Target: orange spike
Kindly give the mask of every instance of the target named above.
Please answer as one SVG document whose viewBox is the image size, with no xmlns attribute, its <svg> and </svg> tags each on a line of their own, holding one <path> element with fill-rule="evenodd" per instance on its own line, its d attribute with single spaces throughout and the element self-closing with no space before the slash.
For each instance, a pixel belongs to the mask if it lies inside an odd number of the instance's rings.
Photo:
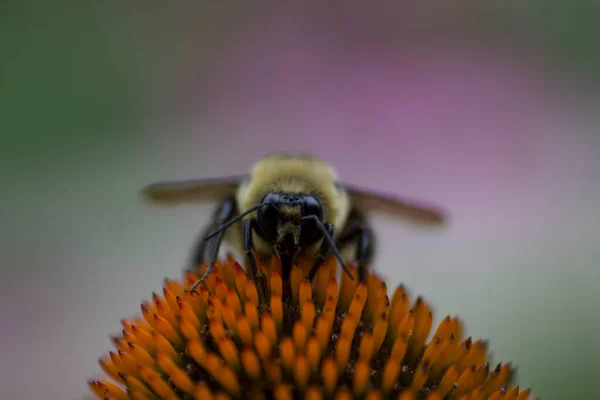
<svg viewBox="0 0 600 400">
<path fill-rule="evenodd" d="M 155 306 L 148 302 L 143 302 L 140 307 L 141 309 L 142 315 L 144 319 L 152 328 L 152 329 L 156 329 L 155 322 L 153 316 L 155 312 Z"/>
<path fill-rule="evenodd" d="M 209 321 L 209 329 L 212 336 L 215 341 L 217 342 L 221 340 L 226 337 L 226 331 L 220 319 L 215 318 Z"/>
<path fill-rule="evenodd" d="M 312 293 L 310 281 L 306 278 L 305 278 L 300 285 L 299 292 L 299 306 L 301 307 L 308 301 L 312 300 Z"/>
<path fill-rule="evenodd" d="M 360 316 L 356 316 L 350 312 L 348 312 L 343 320 L 342 325 L 340 331 L 340 336 L 349 338 L 353 338 L 355 334 L 355 331 L 360 319 Z"/>
<path fill-rule="evenodd" d="M 155 327 L 157 331 L 165 337 L 172 343 L 176 345 L 180 345 L 183 343 L 181 338 L 170 323 L 166 320 L 157 314 L 154 314 L 153 316 L 155 323 Z"/>
<path fill-rule="evenodd" d="M 306 300 L 301 307 L 301 319 L 304 326 L 309 333 L 311 330 L 313 325 L 316 312 L 314 304 L 311 300 Z"/>
<path fill-rule="evenodd" d="M 473 389 L 474 379 L 477 370 L 474 364 L 465 369 L 459 377 L 457 381 L 457 387 L 450 395 L 451 399 L 460 399 L 460 397 L 466 394 Z"/>
<path fill-rule="evenodd" d="M 274 388 L 274 396 L 275 400 L 294 400 L 292 388 L 289 384 L 281 383 Z"/>
<path fill-rule="evenodd" d="M 301 321 L 296 321 L 294 325 L 292 334 L 294 339 L 294 343 L 298 351 L 303 351 L 306 343 L 307 337 L 307 330 L 304 325 Z"/>
<path fill-rule="evenodd" d="M 348 363 L 350 355 L 351 339 L 347 337 L 341 336 L 337 339 L 336 350 L 336 359 L 339 370 L 344 370 Z"/>
<path fill-rule="evenodd" d="M 296 357 L 294 368 L 294 377 L 297 385 L 302 388 L 306 386 L 308 382 L 309 376 L 309 366 L 305 356 L 300 352 Z"/>
<path fill-rule="evenodd" d="M 269 340 L 272 345 L 276 344 L 278 339 L 277 338 L 277 328 L 274 320 L 269 312 L 264 312 L 262 316 L 261 323 L 261 330 L 266 336 Z"/>
<path fill-rule="evenodd" d="M 371 389 L 367 394 L 365 397 L 365 400 L 380 400 L 382 399 L 381 395 L 379 391 L 375 389 Z"/>
<path fill-rule="evenodd" d="M 136 392 L 146 396 L 152 396 L 152 392 L 148 389 L 146 385 L 136 378 L 131 375 L 124 375 L 123 378 L 126 384 L 128 389 L 134 392 Z"/>
<path fill-rule="evenodd" d="M 414 400 L 415 398 L 415 397 L 412 392 L 408 389 L 406 389 L 399 394 L 398 399 L 399 400 Z"/>
<path fill-rule="evenodd" d="M 242 352 L 242 364 L 246 373 L 251 379 L 256 380 L 261 379 L 261 365 L 259 360 L 255 352 L 251 348 L 246 347 Z"/>
<path fill-rule="evenodd" d="M 259 318 L 256 304 L 258 304 L 259 303 L 254 303 L 250 301 L 247 301 L 244 306 L 245 314 L 249 324 L 253 331 L 255 331 L 259 329 Z"/>
<path fill-rule="evenodd" d="M 398 377 L 400 373 L 400 363 L 395 360 L 390 358 L 385 364 L 384 366 L 382 380 L 382 387 L 383 391 L 387 393 L 392 390 L 397 381 Z"/>
<path fill-rule="evenodd" d="M 237 347 L 235 343 L 230 339 L 225 337 L 217 341 L 217 345 L 219 352 L 227 364 L 236 370 L 239 366 L 239 356 Z"/>
<path fill-rule="evenodd" d="M 196 387 L 194 394 L 194 398 L 197 400 L 213 400 L 214 396 L 212 392 L 208 386 L 204 381 L 201 381 Z"/>
<path fill-rule="evenodd" d="M 104 394 L 104 398 L 108 398 L 118 400 L 127 400 L 128 398 L 127 394 L 120 388 L 114 384 L 110 382 L 100 380 L 97 381 L 97 385 L 102 393 Z"/>
<path fill-rule="evenodd" d="M 222 309 L 222 318 L 224 322 L 228 329 L 235 333 L 236 331 L 237 333 L 237 317 L 235 312 L 228 306 L 223 304 Z"/>
<path fill-rule="evenodd" d="M 338 368 L 335 361 L 332 357 L 328 357 L 322 362 L 321 372 L 324 388 L 327 393 L 332 393 L 335 389 L 337 385 L 338 379 Z"/>
<path fill-rule="evenodd" d="M 360 341 L 359 354 L 359 359 L 367 362 L 371 359 L 373 352 L 373 347 L 374 341 L 372 333 L 364 333 Z"/>
<path fill-rule="evenodd" d="M 271 353 L 271 342 L 269 338 L 262 332 L 257 332 L 254 338 L 254 345 L 257 352 L 261 360 L 267 360 Z"/>
<path fill-rule="evenodd" d="M 162 335 L 156 332 L 152 332 L 151 336 L 154 344 L 154 349 L 155 349 L 170 356 L 172 358 L 179 358 L 178 354 L 175 350 L 170 342 Z"/>
<path fill-rule="evenodd" d="M 127 367 L 123 364 L 123 362 L 119 356 L 119 354 L 115 352 L 109 351 L 109 357 L 111 361 L 115 367 L 118 371 L 119 372 L 126 372 Z"/>
<path fill-rule="evenodd" d="M 164 354 L 158 353 L 156 356 L 156 361 L 160 367 L 169 377 L 171 382 L 178 388 L 182 391 L 189 394 L 194 393 L 195 387 L 188 374 L 176 366 L 170 358 Z"/>
<path fill-rule="evenodd" d="M 221 385 L 226 390 L 231 394 L 235 396 L 239 395 L 241 390 L 237 376 L 235 372 L 231 368 L 227 367 L 223 367 L 218 376 L 213 375 L 216 379 Z"/>
<path fill-rule="evenodd" d="M 119 374 L 119 370 L 117 366 L 112 362 L 109 357 L 99 358 L 99 363 L 104 372 L 113 379 L 120 382 L 122 379 Z"/>
<path fill-rule="evenodd" d="M 317 306 L 322 307 L 325 302 L 327 289 L 329 282 L 330 278 L 329 267 L 322 265 L 318 270 L 316 274 L 316 278 L 313 284 L 313 291 L 315 294 L 316 302 Z"/>
<path fill-rule="evenodd" d="M 528 389 L 519 390 L 518 397 L 517 395 L 517 400 L 528 400 L 530 395 L 531 389 L 527 388 Z"/>
<path fill-rule="evenodd" d="M 134 335 L 137 339 L 139 343 L 143 345 L 146 349 L 150 350 L 150 351 L 154 349 L 154 345 L 152 341 L 152 337 L 150 333 L 148 331 L 141 327 L 136 324 L 132 325 L 132 331 Z"/>
<path fill-rule="evenodd" d="M 234 290 L 230 288 L 228 290 L 225 302 L 228 307 L 229 308 L 234 312 L 236 316 L 242 313 L 242 310 L 239 296 L 237 294 Z"/>
<path fill-rule="evenodd" d="M 96 380 L 88 380 L 88 385 L 91 390 L 95 395 L 97 398 L 101 400 L 104 399 L 104 394 L 101 389 Z"/>
<path fill-rule="evenodd" d="M 149 366 L 153 366 L 155 363 L 153 358 L 142 346 L 132 343 L 128 343 L 129 352 L 133 357 L 137 363 L 142 365 Z"/>
<path fill-rule="evenodd" d="M 360 396 L 364 391 L 366 387 L 370 377 L 370 367 L 367 361 L 362 360 L 355 364 L 353 384 L 353 390 L 356 396 Z"/>
<path fill-rule="evenodd" d="M 263 367 L 267 381 L 272 384 L 276 384 L 280 382 L 282 378 L 282 373 L 280 363 L 273 359 L 264 362 Z"/>
<path fill-rule="evenodd" d="M 250 281 L 246 283 L 246 303 L 251 302 L 254 304 L 259 304 L 259 301 L 258 292 L 254 282 Z"/>
<path fill-rule="evenodd" d="M 462 397 L 468 396 L 470 400 L 483 400 L 484 398 L 484 388 L 481 384 L 468 394 Z M 516 397 L 515 399 L 512 400 L 516 400 Z"/>
<path fill-rule="evenodd" d="M 398 336 L 394 342 L 390 356 L 390 358 L 397 362 L 401 363 L 405 356 L 408 346 L 408 338 L 405 333 Z"/>
<path fill-rule="evenodd" d="M 376 275 L 369 275 L 366 284 L 367 288 L 368 296 L 366 303 L 366 315 L 369 321 L 373 321 L 373 317 L 376 315 L 377 309 L 379 305 L 380 300 L 387 294 L 385 284 L 379 280 Z"/>
<path fill-rule="evenodd" d="M 450 365 L 444 374 L 436 391 L 441 398 L 445 398 L 448 394 L 453 388 L 453 386 L 456 382 L 459 376 L 459 368 L 455 365 Z"/>
<path fill-rule="evenodd" d="M 163 284 L 164 288 L 171 292 L 174 296 L 179 296 L 183 295 L 184 291 L 184 288 L 181 283 L 168 278 L 164 278 Z"/>
<path fill-rule="evenodd" d="M 343 386 L 338 389 L 338 390 L 335 395 L 335 399 L 338 400 L 352 400 L 353 398 L 352 394 L 348 388 L 344 386 Z"/>
<path fill-rule="evenodd" d="M 166 320 L 172 325 L 177 325 L 177 321 L 174 312 L 168 305 L 166 301 L 155 293 L 153 293 L 153 300 L 158 314 Z"/>
<path fill-rule="evenodd" d="M 339 303 L 340 311 L 345 312 L 348 308 L 353 298 L 358 284 L 358 280 L 351 280 L 346 273 L 342 273 L 341 280 L 341 288 L 339 294 Z M 354 277 L 357 277 L 357 271 L 355 266 L 351 264 L 347 265 L 347 266 Z"/>
<path fill-rule="evenodd" d="M 295 347 L 291 338 L 285 337 L 280 344 L 280 354 L 282 363 L 285 368 L 289 371 L 293 371 L 296 355 Z"/>
<path fill-rule="evenodd" d="M 422 351 L 425 342 L 429 334 L 432 325 L 433 317 L 429 308 L 420 297 L 417 300 L 413 309 L 415 319 L 411 341 L 411 355 L 415 355 Z"/>
<path fill-rule="evenodd" d="M 481 366 L 485 361 L 487 349 L 487 342 L 480 340 L 476 340 L 472 345 L 469 351 L 460 366 L 463 368 L 466 368 L 474 363 L 477 366 Z"/>
<path fill-rule="evenodd" d="M 411 385 L 411 389 L 413 392 L 413 394 L 420 390 L 424 385 L 429 377 L 429 363 L 426 359 L 426 361 L 421 362 L 419 366 L 415 370 L 415 371 Z"/>
<path fill-rule="evenodd" d="M 145 382 L 150 386 L 150 388 L 160 396 L 164 398 L 177 398 L 177 396 L 173 390 L 161 377 L 156 371 L 148 367 L 140 366 L 139 367 L 140 374 Z"/>
<path fill-rule="evenodd" d="M 177 304 L 180 316 L 181 316 L 181 320 L 184 320 L 190 323 L 196 330 L 200 330 L 202 325 L 196 315 L 190 304 L 184 301 L 181 297 L 177 297 Z"/>
<path fill-rule="evenodd" d="M 221 302 L 219 298 L 212 294 L 209 294 L 207 298 L 206 317 L 208 320 L 217 319 L 221 319 Z"/>
<path fill-rule="evenodd" d="M 127 343 L 131 342 L 132 343 L 137 343 L 138 341 L 131 331 L 123 330 L 122 333 L 122 337 L 124 342 Z"/>
<path fill-rule="evenodd" d="M 374 342 L 373 345 L 373 352 L 375 353 L 379 351 L 383 343 L 386 336 L 386 333 L 388 329 L 388 323 L 386 318 L 378 318 L 374 324 L 373 333 Z"/>
<path fill-rule="evenodd" d="M 335 309 L 337 305 L 337 303 L 339 299 L 339 291 L 337 282 L 335 278 L 331 278 L 327 286 L 326 293 L 326 300 L 325 298 L 326 303 L 328 303 L 333 306 L 333 309 Z"/>
<path fill-rule="evenodd" d="M 459 344 L 452 358 L 452 362 L 456 365 L 460 367 L 461 372 L 463 368 L 461 366 L 466 357 L 469 352 L 472 345 L 472 337 L 468 337 L 459 343 Z"/>
<path fill-rule="evenodd" d="M 191 356 L 198 364 L 204 368 L 206 363 L 208 353 L 207 352 L 203 344 L 201 339 L 193 339 L 188 342 L 187 347 L 188 351 Z"/>
<path fill-rule="evenodd" d="M 252 344 L 253 336 L 251 327 L 246 317 L 242 315 L 237 319 L 237 332 L 239 337 L 245 345 L 249 346 Z"/>
<path fill-rule="evenodd" d="M 319 386 L 315 385 L 311 385 L 307 390 L 305 394 L 305 399 L 308 400 L 321 400 L 323 399 L 323 395 L 322 390 Z"/>
<path fill-rule="evenodd" d="M 135 374 L 136 366 L 137 364 L 135 358 L 128 353 L 118 349 L 117 353 L 121 361 L 124 368 L 123 368 L 125 373 L 134 374 Z"/>
<path fill-rule="evenodd" d="M 208 304 L 209 292 L 204 288 L 200 286 L 197 290 L 198 293 L 191 294 L 190 292 L 185 292 L 182 298 L 185 303 L 189 304 L 199 320 L 201 325 L 204 324 L 207 318 Z"/>
<path fill-rule="evenodd" d="M 215 295 L 223 302 L 227 301 L 226 300 L 228 290 L 227 286 L 221 277 L 216 277 L 215 282 Z"/>
<path fill-rule="evenodd" d="M 306 353 L 307 359 L 312 370 L 317 370 L 319 366 L 320 361 L 321 353 L 320 347 L 316 337 L 315 336 L 311 336 L 308 341 L 306 347 Z"/>
<path fill-rule="evenodd" d="M 504 388 L 501 389 L 493 393 L 489 398 L 489 400 L 505 400 L 506 398 L 506 389 Z"/>
<path fill-rule="evenodd" d="M 215 400 L 231 400 L 231 396 L 228 395 L 228 394 L 221 392 L 217 392 L 215 395 Z"/>
<path fill-rule="evenodd" d="M 321 315 L 322 316 L 317 317 L 315 327 L 315 335 L 318 341 L 321 351 L 325 351 L 329 343 L 331 336 L 331 331 L 332 327 L 327 318 Z"/>
<path fill-rule="evenodd" d="M 276 295 L 271 297 L 271 301 L 270 306 L 271 314 L 276 324 L 279 331 L 283 330 L 282 329 L 283 319 L 283 306 L 281 296 L 276 296 Z"/>
<path fill-rule="evenodd" d="M 122 339 L 117 337 L 112 337 L 111 340 L 117 349 L 117 350 L 128 351 L 128 347 L 126 342 Z"/>
</svg>

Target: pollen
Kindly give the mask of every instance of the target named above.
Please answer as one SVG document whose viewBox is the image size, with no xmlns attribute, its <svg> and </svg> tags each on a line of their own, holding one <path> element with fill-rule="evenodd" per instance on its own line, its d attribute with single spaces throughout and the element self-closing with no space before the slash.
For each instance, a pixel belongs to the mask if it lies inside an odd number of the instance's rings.
<svg viewBox="0 0 600 400">
<path fill-rule="evenodd" d="M 181 279 L 164 279 L 162 292 L 152 294 L 149 301 L 142 302 L 140 317 L 121 320 L 121 334 L 110 337 L 116 349 L 99 358 L 99 364 L 105 375 L 87 382 L 91 391 L 98 399 L 233 399 L 237 398 L 314 399 L 425 399 L 429 400 L 498 399 L 530 400 L 531 390 L 515 385 L 514 370 L 510 363 L 489 364 L 488 341 L 463 336 L 463 322 L 457 317 L 446 316 L 435 328 L 432 308 L 423 297 L 412 298 L 403 284 L 389 291 L 384 281 L 372 272 L 364 283 L 355 282 L 342 273 L 340 283 L 335 278 L 336 260 L 331 257 L 321 266 L 311 283 L 306 276 L 314 260 L 306 259 L 292 269 L 288 284 L 282 281 L 280 260 L 275 257 L 266 261 L 256 257 L 259 272 L 254 280 L 249 278 L 236 260 L 229 256 L 217 263 L 217 268 L 193 294 L 188 290 L 207 266 L 202 266 L 196 274 L 186 271 Z M 349 269 L 356 275 L 356 267 L 349 262 Z"/>
</svg>

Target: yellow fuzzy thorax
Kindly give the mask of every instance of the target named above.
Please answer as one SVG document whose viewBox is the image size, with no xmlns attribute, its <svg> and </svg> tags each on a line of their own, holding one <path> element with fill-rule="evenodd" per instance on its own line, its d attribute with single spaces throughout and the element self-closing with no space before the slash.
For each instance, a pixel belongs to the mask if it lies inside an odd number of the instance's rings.
<svg viewBox="0 0 600 400">
<path fill-rule="evenodd" d="M 275 257 L 268 263 L 261 262 L 256 282 L 251 281 L 237 262 L 228 256 L 193 295 L 187 289 L 198 279 L 197 275 L 187 271 L 182 281 L 165 280 L 162 295 L 154 294 L 152 301 L 142 302 L 140 318 L 122 320 L 123 334 L 112 338 L 117 349 L 99 360 L 109 378 L 89 381 L 90 388 L 100 399 L 224 399 L 235 398 L 318 399 L 325 398 L 348 399 L 356 398 L 377 399 L 528 399 L 530 391 L 508 386 L 513 372 L 510 363 L 502 363 L 493 368 L 488 365 L 487 342 L 463 337 L 460 319 L 448 316 L 442 320 L 428 342 L 433 320 L 431 309 L 421 297 L 412 302 L 405 288 L 400 284 L 389 297 L 385 283 L 372 273 L 365 284 L 358 284 L 343 273 L 340 284 L 335 280 L 337 264 L 332 258 L 320 268 L 312 283 L 304 279 L 314 259 L 305 259 L 292 269 L 289 285 L 282 283 L 279 260 Z"/>
</svg>

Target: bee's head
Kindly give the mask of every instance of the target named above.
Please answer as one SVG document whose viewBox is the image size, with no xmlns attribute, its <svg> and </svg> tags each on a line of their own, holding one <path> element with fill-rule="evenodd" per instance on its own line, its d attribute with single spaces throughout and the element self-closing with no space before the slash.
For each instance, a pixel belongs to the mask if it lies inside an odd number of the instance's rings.
<svg viewBox="0 0 600 400">
<path fill-rule="evenodd" d="M 258 210 L 256 219 L 259 231 L 265 238 L 272 243 L 277 254 L 295 256 L 301 248 L 311 245 L 321 238 L 322 234 L 315 220 L 311 218 L 303 219 L 303 217 L 314 216 L 322 223 L 323 217 L 323 208 L 321 202 L 314 196 L 301 194 L 275 193 L 270 192 L 261 201 L 262 206 Z"/>
</svg>

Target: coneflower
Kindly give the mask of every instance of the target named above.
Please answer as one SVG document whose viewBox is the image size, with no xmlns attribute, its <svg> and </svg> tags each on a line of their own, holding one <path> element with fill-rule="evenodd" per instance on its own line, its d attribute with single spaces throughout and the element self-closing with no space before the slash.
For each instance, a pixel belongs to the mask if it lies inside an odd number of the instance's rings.
<svg viewBox="0 0 600 400">
<path fill-rule="evenodd" d="M 389 297 L 385 283 L 374 274 L 370 274 L 366 283 L 359 284 L 342 274 L 340 285 L 335 278 L 337 264 L 333 257 L 321 267 L 311 284 L 305 277 L 314 260 L 305 259 L 292 269 L 289 286 L 285 286 L 281 279 L 279 258 L 261 263 L 256 281 L 250 280 L 237 262 L 229 255 L 193 295 L 188 290 L 199 276 L 187 271 L 182 280 L 165 280 L 162 295 L 154 294 L 151 300 L 141 304 L 141 318 L 121 320 L 122 334 L 112 338 L 116 348 L 98 361 L 109 378 L 88 381 L 90 388 L 100 399 L 228 399 L 241 398 L 264 399 L 324 398 L 347 399 L 494 399 L 515 400 L 530 399 L 530 390 L 511 385 L 513 370 L 510 363 L 488 364 L 487 342 L 463 337 L 461 320 L 448 316 L 441 321 L 428 343 L 433 317 L 430 307 L 421 297 L 411 301 L 406 289 L 400 284 Z M 350 267 L 356 277 L 356 268 Z"/>
</svg>

